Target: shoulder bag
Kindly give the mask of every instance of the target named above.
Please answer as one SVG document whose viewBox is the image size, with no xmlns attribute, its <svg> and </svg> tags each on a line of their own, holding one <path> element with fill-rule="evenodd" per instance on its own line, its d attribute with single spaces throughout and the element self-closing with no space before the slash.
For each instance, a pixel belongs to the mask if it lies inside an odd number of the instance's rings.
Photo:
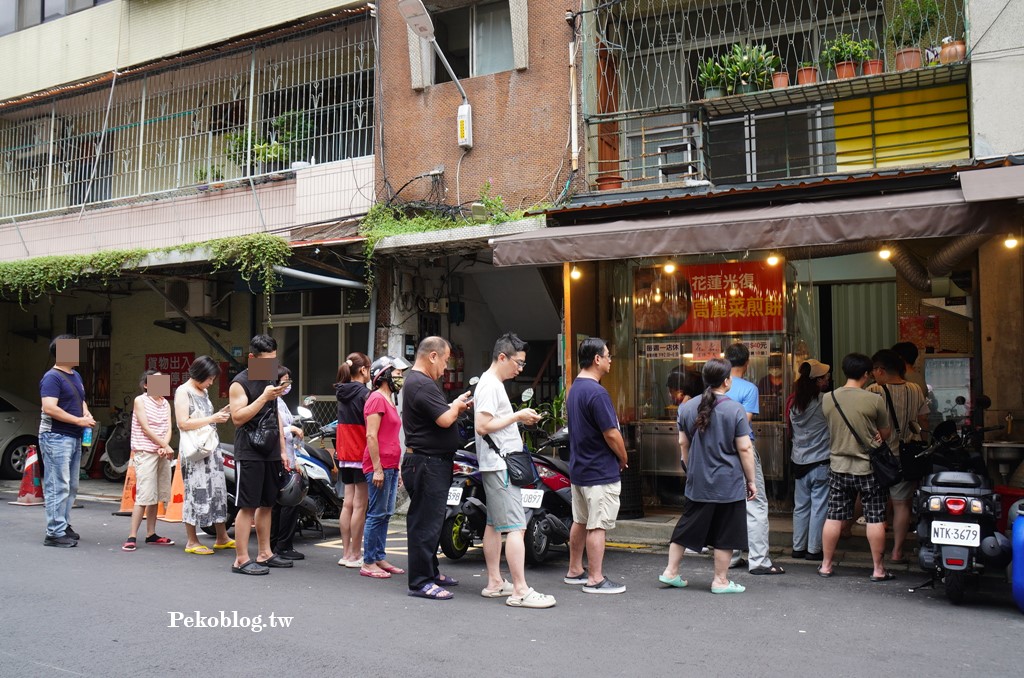
<svg viewBox="0 0 1024 678">
<path fill-rule="evenodd" d="M 219 438 L 215 426 L 211 424 L 190 430 L 179 430 L 179 456 L 190 463 L 195 463 L 212 455 L 219 443 Z M 198 410 L 193 399 L 193 395 L 189 392 L 188 396 L 191 403 L 191 411 L 194 412 Z"/>
<path fill-rule="evenodd" d="M 499 451 L 489 434 L 482 436 L 492 450 L 503 459 L 506 465 L 510 483 L 519 487 L 529 486 L 538 483 L 540 479 L 532 460 L 532 456 L 525 450 L 504 453 Z"/>
<path fill-rule="evenodd" d="M 245 426 L 251 449 L 256 452 L 265 455 L 270 455 L 276 450 L 280 434 L 276 414 L 276 406 L 265 410 L 258 420 L 250 420 Z"/>
<path fill-rule="evenodd" d="M 868 453 L 875 478 L 881 487 L 886 489 L 896 484 L 902 480 L 900 470 L 899 461 L 892 453 L 887 443 L 883 441 L 877 448 L 866 446 L 846 417 L 835 395 L 835 391 L 832 391 L 831 396 L 837 411 L 860 446 Z"/>
<path fill-rule="evenodd" d="M 902 476 L 904 480 L 917 481 L 930 472 L 931 465 L 927 458 L 928 448 L 922 441 L 903 441 L 899 422 L 890 393 L 886 385 L 882 385 L 890 414 L 893 419 L 893 424 L 896 431 L 899 448 L 899 458 Z"/>
</svg>

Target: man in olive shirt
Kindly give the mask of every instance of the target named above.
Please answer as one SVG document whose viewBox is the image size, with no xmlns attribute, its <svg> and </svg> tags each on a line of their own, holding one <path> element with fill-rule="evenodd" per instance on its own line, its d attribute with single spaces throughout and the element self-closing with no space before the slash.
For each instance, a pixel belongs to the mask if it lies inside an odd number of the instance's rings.
<svg viewBox="0 0 1024 678">
<path fill-rule="evenodd" d="M 860 495 L 867 524 L 867 536 L 871 551 L 874 567 L 871 581 L 883 581 L 895 578 L 882 566 L 885 547 L 885 518 L 888 490 L 880 486 L 874 476 L 868 452 L 862 447 L 843 419 L 844 414 L 864 445 L 876 445 L 888 437 L 890 428 L 884 400 L 876 394 L 864 391 L 873 363 L 867 355 L 852 353 L 843 358 L 842 369 L 847 379 L 844 386 L 823 397 L 822 409 L 828 423 L 831 441 L 830 448 L 829 499 L 823 535 L 823 561 L 817 572 L 825 578 L 833 575 L 833 559 L 844 520 L 853 520 L 855 499 Z"/>
</svg>

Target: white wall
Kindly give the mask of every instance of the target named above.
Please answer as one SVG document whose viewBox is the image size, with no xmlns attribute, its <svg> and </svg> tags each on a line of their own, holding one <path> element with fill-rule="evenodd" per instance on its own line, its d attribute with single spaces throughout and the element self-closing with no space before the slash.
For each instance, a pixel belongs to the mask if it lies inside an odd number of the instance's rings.
<svg viewBox="0 0 1024 678">
<path fill-rule="evenodd" d="M 1024 74 L 1024 0 L 968 0 L 968 13 L 970 24 L 969 47 L 970 52 L 973 134 L 974 156 L 980 158 L 1024 152 L 1024 129 L 1016 112 L 1024 108 L 1024 90 L 1021 86 Z"/>
</svg>

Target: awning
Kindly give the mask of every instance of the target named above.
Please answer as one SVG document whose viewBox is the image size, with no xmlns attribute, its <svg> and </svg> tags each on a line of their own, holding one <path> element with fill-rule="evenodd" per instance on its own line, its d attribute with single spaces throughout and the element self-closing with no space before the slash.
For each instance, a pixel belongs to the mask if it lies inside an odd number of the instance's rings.
<svg viewBox="0 0 1024 678">
<path fill-rule="evenodd" d="M 1011 166 L 960 172 L 959 176 L 962 191 L 966 201 L 971 202 L 1024 198 L 1024 165 Z"/>
<path fill-rule="evenodd" d="M 666 216 L 625 219 L 603 223 L 556 227 L 492 240 L 495 266 L 559 264 L 565 262 L 755 250 L 768 250 L 856 241 L 912 239 L 1005 231 L 1013 213 L 1013 204 L 997 203 L 984 205 L 968 202 L 959 188 L 889 194 L 703 212 L 689 212 Z"/>
</svg>

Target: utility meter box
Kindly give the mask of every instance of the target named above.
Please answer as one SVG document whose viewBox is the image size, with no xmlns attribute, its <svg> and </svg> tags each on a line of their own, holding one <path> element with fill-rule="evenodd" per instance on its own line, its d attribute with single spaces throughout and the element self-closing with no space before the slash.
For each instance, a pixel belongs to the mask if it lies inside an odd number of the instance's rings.
<svg viewBox="0 0 1024 678">
<path fill-rule="evenodd" d="M 473 146 L 472 115 L 472 109 L 470 104 L 466 103 L 459 106 L 457 118 L 458 130 L 458 145 L 463 148 L 470 150 Z"/>
</svg>

